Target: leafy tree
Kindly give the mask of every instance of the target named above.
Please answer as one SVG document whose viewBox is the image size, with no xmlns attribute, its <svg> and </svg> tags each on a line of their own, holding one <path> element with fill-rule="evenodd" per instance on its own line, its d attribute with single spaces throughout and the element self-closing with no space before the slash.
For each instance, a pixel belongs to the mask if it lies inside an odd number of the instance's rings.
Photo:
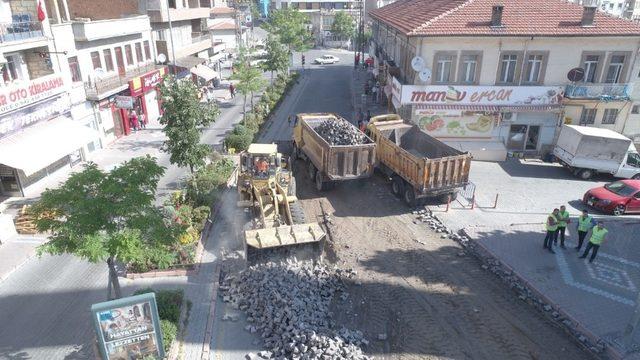
<svg viewBox="0 0 640 360">
<path fill-rule="evenodd" d="M 168 247 L 175 239 L 175 229 L 165 223 L 160 210 L 154 206 L 157 184 L 164 172 L 164 168 L 158 165 L 155 159 L 147 155 L 127 161 L 109 172 L 103 172 L 93 162 L 86 165 L 82 171 L 72 174 L 66 182 L 56 189 L 48 189 L 42 194 L 41 198 L 32 208 L 38 230 L 50 233 L 49 241 L 38 248 L 38 253 L 62 254 L 66 253 L 73 254 L 94 263 L 106 261 L 109 269 L 108 284 L 108 298 L 112 299 L 112 288 L 116 298 L 122 297 L 116 269 L 116 262 L 128 263 L 141 259 L 147 251 L 152 251 L 168 253 Z"/>
<path fill-rule="evenodd" d="M 335 35 L 337 35 L 343 38 L 351 39 L 354 37 L 356 30 L 356 25 L 354 20 L 352 16 L 345 12 L 341 11 L 334 15 L 334 20 L 331 27 L 331 32 Z"/>
<path fill-rule="evenodd" d="M 288 51 L 288 55 L 291 59 L 293 51 L 302 52 L 308 50 L 313 42 L 313 36 L 310 30 L 310 22 L 309 17 L 305 14 L 300 12 L 296 9 L 287 8 L 287 9 L 276 10 L 271 13 L 268 23 L 264 25 L 265 30 L 269 32 L 272 36 L 276 37 L 280 43 L 287 47 Z"/>
<path fill-rule="evenodd" d="M 193 82 L 168 78 L 159 86 L 162 99 L 163 114 L 159 122 L 164 125 L 163 131 L 168 138 L 163 145 L 163 151 L 170 153 L 170 163 L 188 167 L 193 174 L 194 169 L 204 165 L 206 156 L 211 152 L 208 145 L 199 143 L 203 128 L 214 122 L 219 113 L 217 106 L 213 104 L 201 103 L 198 98 L 198 90 Z"/>
<path fill-rule="evenodd" d="M 251 106 L 253 109 L 253 93 L 259 91 L 266 86 L 266 81 L 263 76 L 261 69 L 258 67 L 251 66 L 245 55 L 240 55 L 239 61 L 234 69 L 235 71 L 231 78 L 238 81 L 235 88 L 244 96 L 243 109 L 243 119 L 245 118 L 246 110 L 247 96 L 251 94 Z"/>
<path fill-rule="evenodd" d="M 289 64 L 289 57 L 288 50 L 280 43 L 276 37 L 272 36 L 268 36 L 265 45 L 265 49 L 267 52 L 267 56 L 266 60 L 263 64 L 263 69 L 271 72 L 271 83 L 273 83 L 273 78 L 274 72 L 281 73 L 285 72 Z"/>
</svg>

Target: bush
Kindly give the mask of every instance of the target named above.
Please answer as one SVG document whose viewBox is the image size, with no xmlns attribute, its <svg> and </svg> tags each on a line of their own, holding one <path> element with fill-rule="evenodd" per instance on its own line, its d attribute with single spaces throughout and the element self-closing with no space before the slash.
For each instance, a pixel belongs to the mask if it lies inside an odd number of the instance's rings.
<svg viewBox="0 0 640 360">
<path fill-rule="evenodd" d="M 237 151 L 243 151 L 247 149 L 252 142 L 255 133 L 248 128 L 242 125 L 236 125 L 233 131 L 229 134 L 225 140 L 227 148 L 233 148 Z"/>
<path fill-rule="evenodd" d="M 209 208 L 215 200 L 217 189 L 226 184 L 233 171 L 235 165 L 231 159 L 221 158 L 220 159 L 198 170 L 187 183 L 186 195 L 186 199 L 188 203 L 195 207 L 204 207 Z M 191 214 L 192 221 L 195 225 L 202 222 L 209 215 L 203 216 L 204 209 L 196 210 L 192 210 L 197 212 Z"/>
<path fill-rule="evenodd" d="M 164 348 L 165 353 L 169 351 L 173 342 L 177 337 L 178 330 L 177 325 L 167 320 L 160 320 L 160 325 L 162 333 L 163 342 Z"/>
<path fill-rule="evenodd" d="M 169 321 L 177 325 L 179 321 L 182 302 L 185 293 L 181 289 L 173 290 L 155 290 L 151 288 L 143 288 L 135 291 L 133 295 L 138 295 L 148 293 L 155 293 L 158 310 L 159 319 Z"/>
</svg>

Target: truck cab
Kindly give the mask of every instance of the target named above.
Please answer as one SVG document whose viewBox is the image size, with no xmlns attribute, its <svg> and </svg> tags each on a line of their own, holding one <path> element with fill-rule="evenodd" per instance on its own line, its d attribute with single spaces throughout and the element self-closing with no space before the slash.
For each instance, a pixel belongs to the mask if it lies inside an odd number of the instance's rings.
<svg viewBox="0 0 640 360">
<path fill-rule="evenodd" d="M 613 175 L 618 178 L 635 179 L 640 178 L 640 155 L 633 144 L 630 144 L 629 149 L 625 157 L 618 170 Z"/>
</svg>

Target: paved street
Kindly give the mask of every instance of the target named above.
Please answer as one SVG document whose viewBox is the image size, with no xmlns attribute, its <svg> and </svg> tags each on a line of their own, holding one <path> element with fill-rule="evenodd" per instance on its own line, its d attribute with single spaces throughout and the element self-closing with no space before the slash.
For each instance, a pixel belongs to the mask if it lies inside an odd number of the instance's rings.
<svg viewBox="0 0 640 360">
<path fill-rule="evenodd" d="M 609 239 L 603 245 L 593 265 L 579 258 L 574 248 L 577 244 L 576 217 L 584 207 L 580 200 L 586 190 L 614 180 L 605 174 L 592 181 L 584 181 L 574 178 L 563 167 L 534 160 L 509 159 L 502 163 L 474 162 L 471 167 L 471 180 L 476 186 L 476 210 L 468 209 L 469 203 L 463 199 L 453 203 L 449 212 L 445 212 L 445 206 L 432 206 L 433 211 L 454 230 L 463 229 L 482 246 L 499 258 L 583 327 L 586 333 L 613 343 L 618 341 L 633 312 L 640 284 L 640 245 L 636 240 L 640 225 L 640 216 L 628 216 L 616 217 L 592 211 L 593 216 L 604 221 L 610 232 Z M 547 214 L 554 208 L 565 204 L 575 220 L 567 228 L 568 236 L 566 251 L 558 247 L 554 256 L 542 249 L 543 225 Z M 493 208 L 498 193 L 497 208 Z"/>
</svg>

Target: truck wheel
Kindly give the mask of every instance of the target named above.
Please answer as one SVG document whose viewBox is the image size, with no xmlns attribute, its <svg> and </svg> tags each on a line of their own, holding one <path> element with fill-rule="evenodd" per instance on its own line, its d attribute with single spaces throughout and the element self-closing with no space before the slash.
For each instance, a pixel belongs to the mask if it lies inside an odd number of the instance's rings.
<svg viewBox="0 0 640 360">
<path fill-rule="evenodd" d="M 297 145 L 294 143 L 292 147 L 291 157 L 293 161 L 297 160 L 299 157 L 299 151 Z"/>
<path fill-rule="evenodd" d="M 636 180 L 640 180 L 640 174 L 637 174 L 633 176 L 632 179 Z"/>
<path fill-rule="evenodd" d="M 293 224 L 303 224 L 307 223 L 305 214 L 299 202 L 295 202 L 290 204 L 290 208 L 292 219 Z"/>
<path fill-rule="evenodd" d="M 594 174 L 594 171 L 590 169 L 583 169 L 579 172 L 578 176 L 583 180 L 588 180 L 592 178 Z"/>
<path fill-rule="evenodd" d="M 626 208 L 625 205 L 618 205 L 614 208 L 613 213 L 613 215 L 618 216 L 622 215 L 626 212 Z"/>
<path fill-rule="evenodd" d="M 296 181 L 295 177 L 292 176 L 288 187 L 287 190 L 287 196 L 295 196 L 296 194 Z"/>
<path fill-rule="evenodd" d="M 317 191 L 322 191 L 327 189 L 327 186 L 323 179 L 322 173 L 320 171 L 316 171 L 315 178 L 315 183 Z"/>
<path fill-rule="evenodd" d="M 310 161 L 308 161 L 307 165 L 307 169 L 309 178 L 311 181 L 315 181 L 316 169 L 312 162 Z"/>
<path fill-rule="evenodd" d="M 415 207 L 416 205 L 416 200 L 415 193 L 413 187 L 409 186 L 408 185 L 405 189 L 404 193 L 404 197 L 403 197 L 406 204 L 410 207 Z"/>
<path fill-rule="evenodd" d="M 399 198 L 403 196 L 404 190 L 404 180 L 398 176 L 394 176 L 392 179 L 391 186 L 391 190 L 392 194 Z"/>
</svg>

